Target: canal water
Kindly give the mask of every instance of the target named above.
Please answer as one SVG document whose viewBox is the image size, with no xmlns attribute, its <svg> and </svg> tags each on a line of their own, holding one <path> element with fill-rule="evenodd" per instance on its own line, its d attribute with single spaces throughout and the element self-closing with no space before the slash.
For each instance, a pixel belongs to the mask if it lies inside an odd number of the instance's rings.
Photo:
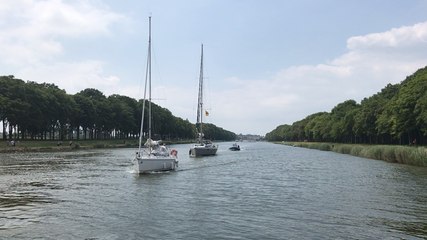
<svg viewBox="0 0 427 240">
<path fill-rule="evenodd" d="M 173 145 L 179 152 L 179 171 L 137 176 L 132 169 L 133 149 L 109 149 L 54 153 L 24 153 L 0 154 L 0 239 L 427 239 L 427 168 L 407 166 L 328 152 L 298 148 L 262 142 L 240 142 L 241 151 L 235 152 L 227 150 L 233 143 L 221 143 L 217 156 L 200 158 L 188 158 L 189 145 Z"/>
</svg>

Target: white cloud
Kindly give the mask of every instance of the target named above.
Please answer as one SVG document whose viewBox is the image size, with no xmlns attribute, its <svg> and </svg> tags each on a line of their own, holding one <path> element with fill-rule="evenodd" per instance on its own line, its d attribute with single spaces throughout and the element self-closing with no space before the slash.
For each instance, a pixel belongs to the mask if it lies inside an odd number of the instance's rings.
<svg viewBox="0 0 427 240">
<path fill-rule="evenodd" d="M 64 52 L 64 48 L 60 40 L 61 37 L 72 37 L 77 38 L 109 33 L 109 28 L 116 22 L 124 20 L 123 16 L 99 7 L 91 5 L 86 1 L 74 1 L 70 3 L 59 0 L 48 0 L 44 1 L 30 0 L 16 0 L 12 1 L 2 1 L 0 9 L 0 30 L 2 34 L 0 36 L 0 51 L 4 57 L 0 58 L 0 62 L 17 66 L 29 64 L 36 64 L 56 57 Z"/>
<path fill-rule="evenodd" d="M 103 36 L 110 34 L 110 29 L 114 24 L 127 20 L 124 16 L 115 13 L 102 6 L 97 6 L 81 0 L 74 1 L 52 0 L 39 1 L 35 0 L 15 0 L 13 1 L 2 1 L 0 8 L 0 51 L 2 55 L 0 61 L 1 67 L 7 69 L 9 75 L 11 70 L 16 69 L 14 73 L 18 78 L 39 82 L 45 82 L 54 83 L 68 92 L 73 93 L 88 88 L 96 88 L 102 91 L 106 91 L 110 89 L 116 89 L 119 84 L 120 78 L 106 73 L 104 69 L 106 64 L 99 60 L 79 59 L 72 61 L 66 61 L 60 60 L 67 55 L 67 50 L 62 43 L 64 39 L 72 39 Z"/>
<path fill-rule="evenodd" d="M 272 130 L 280 124 L 291 124 L 311 114 L 322 111 L 329 111 L 340 102 L 350 99 L 359 101 L 378 92 L 389 83 L 398 83 L 418 69 L 427 65 L 427 22 L 393 29 L 389 31 L 352 37 L 347 40 L 348 51 L 329 62 L 312 65 L 293 66 L 280 70 L 273 76 L 257 80 L 232 78 L 228 89 L 214 95 L 216 112 L 211 114 L 211 121 L 227 129 L 245 133 L 245 129 L 253 129 L 256 133 L 263 134 Z"/>
<path fill-rule="evenodd" d="M 108 95 L 113 94 L 111 89 L 116 90 L 120 80 L 118 76 L 108 75 L 104 72 L 105 65 L 103 62 L 92 60 L 86 60 L 84 61 L 69 63 L 57 63 L 46 65 L 35 65 L 24 68 L 20 71 L 20 78 L 35 81 L 52 83 L 62 88 L 66 89 L 67 93 L 73 94 L 87 88 L 94 88 L 99 90 Z M 45 80 L 47 76 L 49 79 Z"/>
<path fill-rule="evenodd" d="M 34 5 L 29 9 L 31 21 L 35 21 L 27 27 L 39 31 L 39 33 L 48 35 L 71 36 L 90 35 L 105 34 L 109 32 L 109 28 L 111 24 L 123 18 L 123 17 L 113 12 L 91 5 L 86 1 L 75 1 L 74 5 L 67 4 L 60 0 L 53 0 L 49 1 L 42 1 L 34 2 Z"/>
<path fill-rule="evenodd" d="M 347 47 L 351 50 L 359 50 L 369 48 L 374 48 L 374 49 L 391 47 L 398 48 L 409 46 L 418 45 L 427 43 L 427 22 L 422 22 L 424 23 L 419 23 L 412 26 L 406 26 L 398 28 L 394 28 L 388 31 L 380 33 L 375 33 L 362 36 L 357 36 L 349 38 L 347 42 Z"/>
</svg>

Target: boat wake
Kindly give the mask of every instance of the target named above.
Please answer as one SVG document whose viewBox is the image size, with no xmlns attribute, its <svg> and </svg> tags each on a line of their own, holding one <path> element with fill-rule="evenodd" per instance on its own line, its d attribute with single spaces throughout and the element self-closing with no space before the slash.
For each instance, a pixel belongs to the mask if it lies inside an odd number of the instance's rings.
<svg viewBox="0 0 427 240">
<path fill-rule="evenodd" d="M 185 169 L 180 169 L 176 170 L 177 172 L 182 171 L 189 171 L 194 170 L 201 169 L 205 168 L 218 167 L 226 165 L 230 165 L 239 162 L 237 161 L 230 161 L 232 162 L 223 163 L 212 165 L 199 166 Z"/>
<path fill-rule="evenodd" d="M 179 169 L 168 171 L 155 171 L 149 172 L 142 174 L 138 174 L 138 172 L 133 168 L 131 168 L 127 169 L 127 172 L 131 174 L 142 175 L 147 175 L 162 174 L 166 174 L 174 172 L 190 171 L 195 170 L 207 168 L 218 167 L 234 164 L 238 162 L 239 161 L 230 161 L 232 162 L 221 163 L 213 165 L 208 165 L 192 167 L 183 169 Z"/>
<path fill-rule="evenodd" d="M 173 172 L 176 172 L 172 170 L 170 171 L 153 171 L 141 173 L 137 173 L 139 172 L 135 170 L 137 169 L 128 169 L 127 172 L 131 174 L 140 175 L 150 175 L 161 174 L 165 174 Z M 180 170 L 175 170 L 178 171 Z"/>
</svg>

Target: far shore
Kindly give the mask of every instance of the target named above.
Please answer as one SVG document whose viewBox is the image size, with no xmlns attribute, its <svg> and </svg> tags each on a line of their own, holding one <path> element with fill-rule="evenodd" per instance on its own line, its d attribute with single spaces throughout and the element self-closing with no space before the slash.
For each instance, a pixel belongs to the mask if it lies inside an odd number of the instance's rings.
<svg viewBox="0 0 427 240">
<path fill-rule="evenodd" d="M 355 156 L 378 160 L 381 160 L 389 162 L 405 164 L 416 166 L 427 167 L 427 148 L 423 146 L 418 146 L 414 145 L 410 146 L 394 145 L 377 145 L 355 144 L 324 143 L 320 142 L 278 142 L 276 143 L 297 147 L 301 147 L 320 150 L 337 152 L 338 153 L 349 154 Z"/>
<path fill-rule="evenodd" d="M 92 149 L 113 148 L 138 148 L 138 139 L 109 139 L 107 140 L 66 140 L 62 141 L 58 140 L 29 140 L 7 141 L 3 141 L 3 144 L 0 144 L 0 153 L 27 152 L 58 152 L 71 151 Z M 179 144 L 190 143 L 193 141 L 187 140 L 178 140 L 174 141 L 163 141 L 166 145 L 175 144 Z"/>
</svg>

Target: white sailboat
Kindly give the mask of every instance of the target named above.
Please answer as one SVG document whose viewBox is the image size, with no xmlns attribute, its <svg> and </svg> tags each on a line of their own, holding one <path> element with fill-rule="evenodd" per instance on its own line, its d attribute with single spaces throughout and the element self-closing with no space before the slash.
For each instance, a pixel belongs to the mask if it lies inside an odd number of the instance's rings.
<svg viewBox="0 0 427 240">
<path fill-rule="evenodd" d="M 134 159 L 135 165 L 135 171 L 138 173 L 144 173 L 162 171 L 166 171 L 175 170 L 178 166 L 177 151 L 173 149 L 170 151 L 166 146 L 161 143 L 161 140 L 157 141 L 152 140 L 152 122 L 152 117 L 151 104 L 152 100 L 151 95 L 151 17 L 149 17 L 149 36 L 147 64 L 147 68 L 144 92 L 144 96 L 142 112 L 141 125 L 139 141 L 139 147 Z M 148 112 L 149 116 L 148 121 L 148 139 L 142 147 L 144 115 L 145 109 L 147 86 L 148 82 Z"/>
<path fill-rule="evenodd" d="M 198 99 L 197 118 L 197 124 L 199 128 L 197 129 L 198 133 L 197 143 L 191 147 L 189 153 L 191 157 L 196 157 L 205 156 L 216 155 L 219 146 L 214 144 L 209 140 L 204 139 L 203 128 L 203 115 L 204 111 L 203 106 L 203 43 L 201 46 L 201 62 L 200 66 L 199 85 Z"/>
</svg>

